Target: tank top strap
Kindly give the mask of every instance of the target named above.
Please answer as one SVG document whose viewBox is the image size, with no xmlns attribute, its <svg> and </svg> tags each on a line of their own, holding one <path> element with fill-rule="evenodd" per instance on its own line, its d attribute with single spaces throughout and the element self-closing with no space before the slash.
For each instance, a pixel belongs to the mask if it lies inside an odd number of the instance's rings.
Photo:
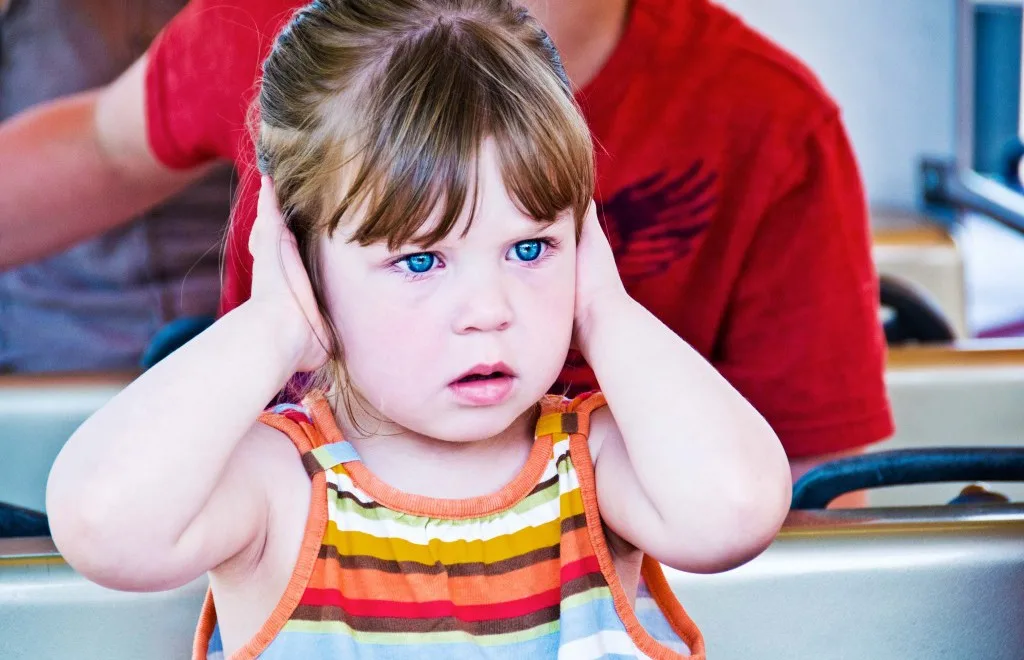
<svg viewBox="0 0 1024 660">
<path fill-rule="evenodd" d="M 604 397 L 599 391 L 580 395 L 573 399 L 555 396 L 547 396 L 540 402 L 541 408 L 540 416 L 537 423 L 536 437 L 563 434 L 570 436 L 580 436 L 589 437 L 590 421 L 591 412 L 607 404 Z"/>
<path fill-rule="evenodd" d="M 358 461 L 359 457 L 352 445 L 343 439 L 334 419 L 334 414 L 328 402 L 322 393 L 314 392 L 303 400 L 301 404 L 279 404 L 260 415 L 259 421 L 278 430 L 287 435 L 301 455 L 303 465 L 310 477 L 341 464 L 352 461 Z"/>
</svg>

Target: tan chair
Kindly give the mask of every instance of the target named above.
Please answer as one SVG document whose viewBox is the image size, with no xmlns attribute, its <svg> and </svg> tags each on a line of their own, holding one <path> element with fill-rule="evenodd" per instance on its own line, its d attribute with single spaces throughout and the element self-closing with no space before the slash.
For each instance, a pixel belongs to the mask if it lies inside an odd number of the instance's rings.
<svg viewBox="0 0 1024 660">
<path fill-rule="evenodd" d="M 959 337 L 968 337 L 965 304 L 964 267 L 962 254 L 952 235 L 941 225 L 923 216 L 908 212 L 876 209 L 872 214 L 872 254 L 879 273 L 914 285 L 930 296 L 948 319 Z"/>
</svg>

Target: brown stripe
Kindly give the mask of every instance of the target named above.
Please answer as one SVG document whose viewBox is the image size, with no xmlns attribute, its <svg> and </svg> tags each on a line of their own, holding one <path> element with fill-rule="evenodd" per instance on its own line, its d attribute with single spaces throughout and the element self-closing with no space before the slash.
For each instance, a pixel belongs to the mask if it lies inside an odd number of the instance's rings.
<svg viewBox="0 0 1024 660">
<path fill-rule="evenodd" d="M 560 476 L 556 473 L 555 475 L 548 479 L 539 483 L 529 494 L 528 497 L 543 491 L 557 484 Z"/>
<path fill-rule="evenodd" d="M 343 569 L 367 569 L 396 574 L 420 574 L 435 575 L 446 573 L 449 577 L 496 576 L 504 574 L 555 558 L 560 557 L 560 545 L 556 545 L 538 549 L 528 553 L 493 563 L 483 563 L 479 562 L 454 564 L 447 566 L 439 562 L 432 564 L 423 564 L 418 562 L 386 560 L 364 555 L 340 555 L 334 545 L 321 545 L 319 558 L 326 561 L 336 561 Z"/>
<path fill-rule="evenodd" d="M 337 494 L 337 499 L 342 500 L 346 499 L 352 501 L 361 508 L 365 510 L 369 510 L 383 507 L 375 501 L 367 502 L 362 501 L 349 491 L 345 491 L 339 490 L 336 484 L 329 482 L 327 485 L 327 489 L 333 491 Z"/>
<path fill-rule="evenodd" d="M 568 449 L 556 459 L 556 471 L 561 470 L 561 464 L 569 462 L 571 459 L 569 450 Z"/>
<path fill-rule="evenodd" d="M 595 588 L 607 587 L 609 585 L 601 572 L 597 571 L 582 576 L 561 585 L 561 597 L 563 600 L 569 597 L 589 590 Z"/>
<path fill-rule="evenodd" d="M 573 434 L 578 433 L 579 426 L 578 423 L 578 417 L 576 413 L 563 413 L 561 416 L 561 422 L 562 432 L 568 434 Z"/>
<path fill-rule="evenodd" d="M 353 616 L 336 606 L 320 606 L 298 605 L 290 619 L 320 623 L 324 621 L 343 622 L 357 631 L 379 633 L 423 633 L 460 631 L 476 636 L 491 635 L 524 631 L 557 620 L 560 614 L 560 605 L 555 605 L 519 617 L 484 621 L 462 621 L 453 617 L 421 618 L 373 617 Z"/>
<path fill-rule="evenodd" d="M 586 516 L 584 512 L 568 518 L 562 519 L 560 526 L 561 534 L 567 534 L 579 529 L 586 527 Z"/>
<path fill-rule="evenodd" d="M 375 501 L 365 502 L 361 500 L 349 491 L 343 490 L 339 490 L 337 484 L 328 481 L 327 488 L 335 492 L 338 499 L 347 499 L 353 502 L 365 510 L 380 508 L 384 506 Z M 557 474 L 548 479 L 540 483 L 526 496 L 528 497 L 543 491 L 557 484 L 560 476 Z"/>
<path fill-rule="evenodd" d="M 322 466 L 315 456 L 311 452 L 307 452 L 301 455 L 302 464 L 308 475 L 312 477 L 318 473 L 324 471 Z"/>
</svg>

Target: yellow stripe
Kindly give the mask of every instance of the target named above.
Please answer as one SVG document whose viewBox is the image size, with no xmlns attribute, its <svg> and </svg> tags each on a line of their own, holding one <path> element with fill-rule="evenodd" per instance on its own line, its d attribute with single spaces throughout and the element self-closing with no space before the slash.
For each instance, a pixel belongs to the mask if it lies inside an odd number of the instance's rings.
<svg viewBox="0 0 1024 660">
<path fill-rule="evenodd" d="M 579 489 L 576 488 L 572 490 L 561 494 L 560 501 L 560 515 L 561 519 L 566 519 L 584 513 L 584 504 Z"/>
<path fill-rule="evenodd" d="M 558 434 L 562 435 L 562 413 L 552 413 L 541 417 L 537 423 L 535 433 L 537 437 L 542 437 L 547 435 Z M 558 441 L 560 439 L 555 437 L 554 441 Z"/>
<path fill-rule="evenodd" d="M 324 543 L 335 546 L 342 555 L 353 555 L 370 556 L 384 560 L 413 562 L 430 565 L 439 562 L 446 565 L 465 563 L 491 563 L 506 560 L 542 548 L 557 545 L 560 539 L 560 519 L 542 525 L 486 540 L 444 542 L 433 540 L 427 545 L 416 544 L 400 538 L 380 538 L 363 532 L 339 531 L 334 521 L 329 521 Z"/>
</svg>

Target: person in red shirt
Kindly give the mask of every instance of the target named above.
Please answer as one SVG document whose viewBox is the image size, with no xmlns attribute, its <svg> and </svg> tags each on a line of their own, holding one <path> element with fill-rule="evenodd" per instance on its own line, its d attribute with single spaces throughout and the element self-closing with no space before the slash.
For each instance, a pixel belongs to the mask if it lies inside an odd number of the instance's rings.
<svg viewBox="0 0 1024 660">
<path fill-rule="evenodd" d="M 796 478 L 815 463 L 883 439 L 894 430 L 883 381 L 884 340 L 877 318 L 877 279 L 871 262 L 866 204 L 858 171 L 837 107 L 806 67 L 710 0 L 591 0 L 553 3 L 526 0 L 559 47 L 598 146 L 598 205 L 628 292 L 712 362 L 773 426 L 790 456 Z M 99 148 L 79 147 L 80 158 L 92 158 L 113 201 L 103 199 L 104 186 L 76 179 L 69 192 L 103 204 L 107 214 L 78 221 L 79 236 L 91 225 L 116 222 L 119 214 L 153 201 L 219 159 L 234 161 L 242 176 L 227 244 L 222 312 L 233 309 L 249 295 L 251 261 L 246 242 L 255 211 L 258 176 L 246 119 L 263 61 L 278 30 L 302 2 L 283 0 L 194 0 L 164 30 L 142 60 L 93 101 Z M 14 260 L 49 249 L 72 231 L 15 235 L 16 253 L 0 259 Z M 576 391 L 593 386 L 592 375 L 583 363 L 568 364 L 562 382 Z M 0 219 L 6 198 L 28 201 L 9 184 L 0 184 Z M 81 169 L 58 164 L 57 178 L 80 179 Z M 0 154 L 13 143 L 0 133 Z"/>
</svg>

